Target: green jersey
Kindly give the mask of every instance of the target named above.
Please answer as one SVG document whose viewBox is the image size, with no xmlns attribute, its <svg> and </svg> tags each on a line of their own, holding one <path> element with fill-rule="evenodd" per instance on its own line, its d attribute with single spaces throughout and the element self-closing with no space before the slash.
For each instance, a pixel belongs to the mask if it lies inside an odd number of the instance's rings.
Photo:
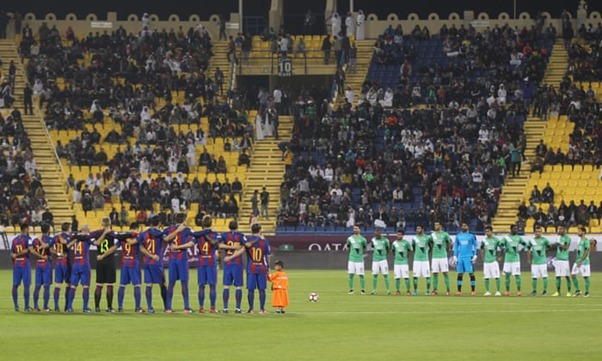
<svg viewBox="0 0 602 361">
<path fill-rule="evenodd" d="M 432 258 L 436 258 L 438 259 L 442 258 L 447 259 L 448 255 L 448 246 L 452 243 L 451 238 L 448 233 L 444 231 L 438 232 L 432 232 L 431 237 L 433 241 L 433 247 Z"/>
<path fill-rule="evenodd" d="M 390 242 L 388 238 L 384 237 L 378 238 L 372 238 L 371 243 L 373 250 L 373 261 L 382 261 L 387 259 L 387 254 L 390 249 Z"/>
<path fill-rule="evenodd" d="M 546 250 L 550 247 L 550 243 L 548 239 L 544 237 L 537 238 L 533 238 L 527 245 L 527 247 L 532 253 L 531 263 L 534 265 L 544 265 L 547 263 Z"/>
<path fill-rule="evenodd" d="M 569 259 L 569 248 L 567 247 L 568 248 L 564 250 L 559 246 L 570 246 L 571 241 L 570 237 L 566 235 L 562 235 L 559 239 L 558 244 L 556 255 L 556 259 L 559 260 L 568 261 Z"/>
<path fill-rule="evenodd" d="M 367 241 L 363 236 L 359 235 L 355 236 L 356 235 L 352 235 L 347 238 L 346 245 L 349 250 L 349 261 L 354 262 L 363 262 L 363 256 L 367 245 Z"/>
<path fill-rule="evenodd" d="M 480 247 L 484 252 L 484 263 L 491 263 L 497 261 L 497 253 L 500 248 L 501 241 L 495 237 L 485 238 L 481 243 Z"/>
<path fill-rule="evenodd" d="M 433 243 L 431 236 L 424 234 L 420 235 L 417 235 L 412 238 L 412 242 L 411 244 L 414 251 L 414 260 L 419 261 L 428 261 L 429 254 L 429 249 Z"/>
<path fill-rule="evenodd" d="M 524 248 L 526 246 L 526 242 L 524 240 L 521 236 L 517 234 L 518 235 L 508 235 L 503 238 L 501 242 L 502 249 L 505 251 L 504 261 L 509 263 L 514 262 L 520 262 L 519 253 L 522 249 L 520 249 L 521 244 Z"/>
<path fill-rule="evenodd" d="M 585 238 L 579 240 L 579 242 L 576 251 L 576 257 L 575 262 L 578 263 L 583 257 L 588 250 L 590 250 L 590 243 L 589 239 Z M 582 262 L 583 265 L 589 265 L 589 252 L 588 254 Z"/>
<path fill-rule="evenodd" d="M 395 265 L 408 265 L 408 254 L 412 249 L 410 243 L 403 239 L 401 240 L 397 240 L 393 242 L 392 246 L 392 250 L 395 255 L 394 262 Z"/>
</svg>

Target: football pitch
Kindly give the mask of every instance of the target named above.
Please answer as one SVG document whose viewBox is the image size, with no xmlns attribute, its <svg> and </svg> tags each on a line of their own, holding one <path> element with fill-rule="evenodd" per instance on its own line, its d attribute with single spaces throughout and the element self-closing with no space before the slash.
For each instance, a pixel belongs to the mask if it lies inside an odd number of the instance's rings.
<svg viewBox="0 0 602 361">
<path fill-rule="evenodd" d="M 178 287 L 174 295 L 174 314 L 134 314 L 132 286 L 126 290 L 125 313 L 105 314 L 106 303 L 103 291 L 102 313 L 81 314 L 81 286 L 76 295 L 73 314 L 14 312 L 11 291 L 12 271 L 0 271 L 0 333 L 2 360 L 231 360 L 239 359 L 252 360 L 478 360 L 517 359 L 544 360 L 594 360 L 602 342 L 602 273 L 592 274 L 591 297 L 565 298 L 566 288 L 563 282 L 563 297 L 530 297 L 531 283 L 527 273 L 523 273 L 523 296 L 499 297 L 470 296 L 466 284 L 463 296 L 424 296 L 424 279 L 419 286 L 420 296 L 406 296 L 402 281 L 403 296 L 385 295 L 384 282 L 379 278 L 379 295 L 359 295 L 356 278 L 356 294 L 348 295 L 346 271 L 321 271 L 287 270 L 290 284 L 289 295 L 291 303 L 285 315 L 273 314 L 182 314 L 182 298 Z M 190 284 L 190 301 L 193 309 L 198 310 L 197 285 Z M 155 286 L 154 303 L 157 310 L 162 309 L 159 291 Z M 309 292 L 317 292 L 321 298 L 316 304 L 308 301 Z M 483 282 L 479 273 L 477 277 L 479 295 L 483 293 Z M 366 290 L 371 291 L 371 275 L 366 274 Z M 222 308 L 221 285 L 218 289 L 218 309 Z M 550 278 L 549 294 L 555 292 L 554 279 Z M 246 289 L 243 298 L 243 310 L 247 307 Z M 191 280 L 196 280 L 196 271 L 191 269 Z M 230 307 L 232 311 L 234 298 L 231 290 Z M 22 289 L 18 290 L 22 309 Z M 93 309 L 93 284 L 90 300 Z M 142 306 L 146 305 L 142 290 Z M 445 286 L 440 278 L 440 290 Z M 268 310 L 271 297 L 268 290 Z M 53 308 L 52 293 L 49 307 Z M 456 275 L 451 272 L 452 284 Z"/>
</svg>

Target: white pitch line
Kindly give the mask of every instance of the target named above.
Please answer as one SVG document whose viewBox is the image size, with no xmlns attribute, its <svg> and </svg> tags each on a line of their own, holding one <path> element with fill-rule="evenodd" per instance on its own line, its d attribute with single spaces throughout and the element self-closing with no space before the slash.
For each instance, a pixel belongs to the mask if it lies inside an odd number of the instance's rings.
<svg viewBox="0 0 602 361">
<path fill-rule="evenodd" d="M 521 313 L 562 313 L 587 312 L 602 311 L 602 308 L 591 308 L 593 309 L 575 310 L 558 310 L 554 309 L 548 310 L 478 310 L 456 311 L 438 311 L 434 310 L 428 311 L 399 311 L 395 312 L 391 311 L 323 311 L 316 311 L 311 313 L 327 314 L 331 314 L 335 315 L 340 314 L 383 314 L 387 315 L 391 314 L 426 314 L 430 315 L 437 314 L 473 314 L 478 313 L 482 314 Z"/>
</svg>

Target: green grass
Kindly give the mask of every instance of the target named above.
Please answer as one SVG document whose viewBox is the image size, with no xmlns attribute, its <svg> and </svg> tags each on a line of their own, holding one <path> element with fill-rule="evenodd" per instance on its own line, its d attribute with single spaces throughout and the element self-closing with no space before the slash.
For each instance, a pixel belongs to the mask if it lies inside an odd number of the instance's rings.
<svg viewBox="0 0 602 361">
<path fill-rule="evenodd" d="M 34 314 L 14 312 L 10 293 L 11 271 L 0 271 L 0 284 L 5 289 L 0 294 L 0 334 L 2 360 L 183 360 L 187 359 L 254 360 L 360 360 L 427 359 L 446 360 L 545 359 L 584 360 L 595 359 L 599 351 L 594 345 L 599 345 L 602 298 L 596 295 L 602 288 L 602 274 L 593 274 L 591 298 L 543 297 L 499 297 L 443 296 L 429 297 L 385 296 L 383 280 L 379 280 L 379 295 L 347 295 L 347 277 L 345 271 L 303 271 L 289 270 L 291 304 L 286 315 L 232 314 L 133 314 L 133 292 L 130 286 L 126 292 L 126 312 L 122 314 L 81 314 L 81 287 L 76 296 L 76 314 Z M 196 285 L 191 285 L 191 305 L 197 310 Z M 173 307 L 181 310 L 182 302 L 180 292 L 176 290 Z M 319 303 L 310 303 L 307 296 L 312 291 L 320 294 Z M 531 292 L 530 279 L 523 279 L 524 291 Z M 156 308 L 162 302 L 157 291 L 154 297 Z M 222 307 L 220 286 L 218 290 L 218 307 Z M 367 276 L 367 290 L 371 288 L 371 276 Z M 550 290 L 554 290 L 554 279 L 550 278 Z M 479 277 L 479 293 L 482 293 L 482 281 Z M 196 271 L 191 271 L 192 279 L 196 280 Z M 245 293 L 242 307 L 247 307 Z M 425 291 L 422 281 L 419 289 Z"/>
</svg>

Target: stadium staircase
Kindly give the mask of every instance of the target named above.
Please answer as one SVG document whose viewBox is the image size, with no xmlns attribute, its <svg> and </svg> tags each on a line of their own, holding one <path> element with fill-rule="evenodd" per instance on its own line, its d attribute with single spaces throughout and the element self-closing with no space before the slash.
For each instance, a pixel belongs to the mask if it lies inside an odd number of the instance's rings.
<svg viewBox="0 0 602 361">
<path fill-rule="evenodd" d="M 362 85 L 366 79 L 372 58 L 373 48 L 373 41 L 367 40 L 355 40 L 355 44 L 357 48 L 357 64 L 355 73 L 349 73 L 349 72 L 347 67 L 345 87 L 350 86 L 354 93 L 354 103 L 356 103 L 361 95 Z M 341 95 L 336 98 L 335 109 L 341 106 L 345 103 L 344 91 Z"/>
<path fill-rule="evenodd" d="M 209 77 L 214 78 L 215 71 L 218 66 L 224 75 L 224 82 L 223 86 L 224 90 L 223 94 L 220 95 L 219 90 L 217 93 L 217 97 L 220 103 L 226 102 L 231 69 L 231 64 L 228 59 L 227 54 L 228 45 L 228 41 L 213 41 L 212 44 L 213 45 L 212 49 L 213 55 L 210 60 L 208 69 L 207 74 Z"/>
<path fill-rule="evenodd" d="M 9 65 L 11 60 L 15 62 L 17 71 L 16 72 L 15 87 L 13 91 L 16 101 L 13 106 L 21 111 L 24 127 L 30 139 L 37 168 L 42 177 L 42 182 L 49 208 L 53 214 L 55 225 L 70 221 L 73 214 L 72 205 L 66 187 L 66 178 L 55 151 L 41 114 L 34 101 L 34 115 L 25 115 L 23 111 L 23 94 L 27 79 L 23 65 L 17 51 L 17 46 L 13 40 L 2 39 L 0 43 L 0 57 L 3 62 L 2 73 L 7 75 Z"/>
<path fill-rule="evenodd" d="M 275 232 L 276 228 L 276 216 L 280 200 L 280 187 L 285 169 L 282 159 L 282 153 L 278 146 L 280 142 L 291 140 L 293 125 L 293 120 L 291 116 L 279 116 L 279 140 L 269 138 L 255 141 L 251 158 L 251 165 L 247 170 L 244 182 L 244 192 L 242 204 L 240 206 L 241 230 L 250 230 L 250 219 L 252 215 L 252 209 L 251 198 L 255 189 L 261 194 L 263 186 L 270 193 L 268 212 L 269 219 L 259 218 L 259 221 L 262 225 L 263 231 L 267 233 Z M 249 119 L 254 119 L 255 112 L 251 112 L 252 117 Z"/>
</svg>

